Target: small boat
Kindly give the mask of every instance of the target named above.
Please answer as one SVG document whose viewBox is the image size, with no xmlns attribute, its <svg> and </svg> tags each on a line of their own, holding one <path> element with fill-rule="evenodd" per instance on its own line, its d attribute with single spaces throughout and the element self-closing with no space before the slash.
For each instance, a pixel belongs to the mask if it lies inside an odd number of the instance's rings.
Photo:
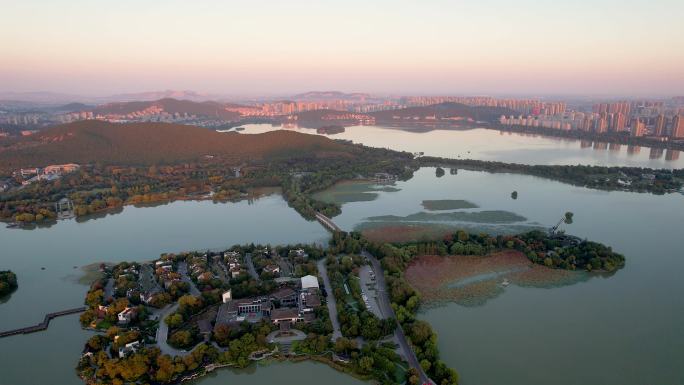
<svg viewBox="0 0 684 385">
<path fill-rule="evenodd" d="M 505 287 L 509 285 L 511 283 L 508 281 L 509 280 L 505 278 L 502 282 L 501 285 Z"/>
</svg>

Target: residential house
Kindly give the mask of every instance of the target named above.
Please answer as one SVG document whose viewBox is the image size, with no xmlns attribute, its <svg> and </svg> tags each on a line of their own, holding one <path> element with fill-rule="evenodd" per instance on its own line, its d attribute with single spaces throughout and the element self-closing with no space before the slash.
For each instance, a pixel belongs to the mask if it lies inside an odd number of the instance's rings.
<svg viewBox="0 0 684 385">
<path fill-rule="evenodd" d="M 266 266 L 263 269 L 264 272 L 269 273 L 275 275 L 280 273 L 280 268 L 278 265 L 274 264 L 270 264 Z"/>
<path fill-rule="evenodd" d="M 130 343 L 129 343 L 124 346 L 119 348 L 119 358 L 124 358 L 128 355 L 137 352 L 137 351 L 140 347 L 140 341 L 135 341 Z"/>
<path fill-rule="evenodd" d="M 122 325 L 128 325 L 136 315 L 136 308 L 126 307 L 122 312 L 118 313 L 117 318 L 118 316 L 118 323 Z"/>
</svg>

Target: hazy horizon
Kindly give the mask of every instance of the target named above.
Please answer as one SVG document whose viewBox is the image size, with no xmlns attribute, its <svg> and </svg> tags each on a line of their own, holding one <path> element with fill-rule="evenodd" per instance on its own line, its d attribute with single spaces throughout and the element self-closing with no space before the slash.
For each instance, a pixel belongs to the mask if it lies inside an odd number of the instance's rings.
<svg viewBox="0 0 684 385">
<path fill-rule="evenodd" d="M 5 30 L 0 39 L 4 51 L 0 69 L 0 92 L 50 92 L 94 96 L 173 89 L 191 90 L 220 95 L 284 95 L 316 90 L 336 90 L 382 94 L 436 94 L 650 96 L 672 96 L 684 94 L 684 51 L 682 47 L 684 2 L 672 0 L 647 1 L 585 0 L 565 3 L 537 0 L 508 1 L 496 0 L 451 2 L 444 0 L 421 1 L 321 2 L 299 0 L 285 3 L 274 0 L 222 2 L 216 0 L 147 2 L 124 0 L 103 7 L 97 2 L 82 0 L 26 0 L 4 4 L 0 20 Z"/>
</svg>

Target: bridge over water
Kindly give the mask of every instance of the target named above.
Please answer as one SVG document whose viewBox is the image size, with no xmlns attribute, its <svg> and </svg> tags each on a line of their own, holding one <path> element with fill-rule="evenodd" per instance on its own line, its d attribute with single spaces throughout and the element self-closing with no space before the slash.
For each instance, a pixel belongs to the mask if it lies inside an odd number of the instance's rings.
<svg viewBox="0 0 684 385">
<path fill-rule="evenodd" d="M 45 330 L 47 329 L 51 320 L 58 317 L 72 314 L 76 314 L 81 313 L 87 309 L 84 306 L 79 308 L 70 309 L 57 312 L 49 313 L 45 315 L 43 322 L 36 325 L 7 331 L 3 332 L 0 332 L 0 338 L 15 335 L 32 333 Z"/>
</svg>

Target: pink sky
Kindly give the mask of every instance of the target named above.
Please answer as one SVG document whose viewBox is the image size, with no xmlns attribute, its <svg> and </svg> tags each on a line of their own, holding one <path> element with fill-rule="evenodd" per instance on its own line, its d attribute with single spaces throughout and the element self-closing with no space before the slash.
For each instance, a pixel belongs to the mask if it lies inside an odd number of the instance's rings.
<svg viewBox="0 0 684 385">
<path fill-rule="evenodd" d="M 82 0 L 26 0 L 4 4 L 0 19 L 4 34 L 0 34 L 3 58 L 0 62 L 0 91 L 51 91 L 92 94 L 101 94 L 175 88 L 225 94 L 287 93 L 315 89 L 334 89 L 389 93 L 522 93 L 661 95 L 684 94 L 684 24 L 679 20 L 684 11 L 684 2 L 672 0 L 646 1 L 581 0 L 567 4 L 541 0 L 421 1 L 303 1 L 280 2 L 275 0 L 247 1 L 122 0 L 112 4 Z"/>
</svg>

